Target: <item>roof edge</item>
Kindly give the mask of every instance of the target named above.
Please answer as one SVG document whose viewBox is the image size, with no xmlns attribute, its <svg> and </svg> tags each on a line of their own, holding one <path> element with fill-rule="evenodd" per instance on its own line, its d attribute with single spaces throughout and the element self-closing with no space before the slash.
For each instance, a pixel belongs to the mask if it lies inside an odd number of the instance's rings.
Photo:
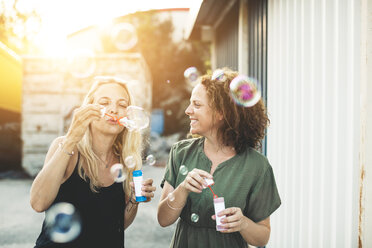
<svg viewBox="0 0 372 248">
<path fill-rule="evenodd" d="M 200 4 L 193 6 L 195 7 L 190 8 L 189 14 L 189 18 L 186 24 L 184 31 L 185 31 L 184 35 L 184 39 L 189 40 L 193 32 L 195 29 L 195 24 L 201 8 L 203 3 L 204 3 L 204 0 L 199 3 Z"/>
</svg>

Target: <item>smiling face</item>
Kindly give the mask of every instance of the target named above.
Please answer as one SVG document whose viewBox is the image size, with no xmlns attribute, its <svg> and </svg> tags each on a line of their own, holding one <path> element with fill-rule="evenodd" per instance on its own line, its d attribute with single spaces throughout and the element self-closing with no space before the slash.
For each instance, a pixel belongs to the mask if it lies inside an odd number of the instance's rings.
<svg viewBox="0 0 372 248">
<path fill-rule="evenodd" d="M 185 111 L 185 112 L 189 117 L 191 121 L 190 124 L 190 130 L 191 134 L 196 134 L 201 135 L 207 137 L 212 135 L 216 135 L 216 132 L 220 122 L 222 116 L 216 112 L 210 107 L 206 89 L 202 84 L 197 84 L 193 90 L 190 100 L 190 104 Z"/>
<path fill-rule="evenodd" d="M 94 99 L 93 103 L 98 104 L 106 108 L 106 113 L 113 116 L 122 117 L 126 115 L 126 110 L 130 103 L 128 93 L 125 88 L 116 83 L 110 83 L 99 86 L 93 95 Z M 108 116 L 105 116 L 99 120 L 92 123 L 92 128 L 100 131 L 104 133 L 117 134 L 121 132 L 125 128 L 117 124 L 118 123 Z"/>
</svg>

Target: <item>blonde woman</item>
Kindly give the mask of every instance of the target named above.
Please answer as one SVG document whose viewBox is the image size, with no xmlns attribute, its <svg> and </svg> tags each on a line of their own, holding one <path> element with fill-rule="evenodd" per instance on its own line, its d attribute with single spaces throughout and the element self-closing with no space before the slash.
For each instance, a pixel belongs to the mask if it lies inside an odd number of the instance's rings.
<svg viewBox="0 0 372 248">
<path fill-rule="evenodd" d="M 38 212 L 46 211 L 49 207 L 58 202 L 68 202 L 74 205 L 80 214 L 82 222 L 82 231 L 76 239 L 66 243 L 55 243 L 50 240 L 44 222 L 42 230 L 36 242 L 36 247 L 124 247 L 124 231 L 133 221 L 136 215 L 138 204 L 133 193 L 132 171 L 141 168 L 141 135 L 137 132 L 130 132 L 124 127 L 118 124 L 109 117 L 102 117 L 101 112 L 102 106 L 106 108 L 107 113 L 117 116 L 125 116 L 127 107 L 134 103 L 126 85 L 122 80 L 112 77 L 98 77 L 85 98 L 81 107 L 75 110 L 72 122 L 66 136 L 56 138 L 52 143 L 46 156 L 44 165 L 32 184 L 30 202 L 33 209 Z M 133 156 L 136 161 L 136 168 L 126 168 L 127 180 L 123 183 L 115 183 L 110 171 L 112 165 L 118 163 L 124 164 L 124 159 L 128 156 Z M 152 178 L 143 181 L 142 194 L 149 202 L 154 195 L 155 189 Z"/>
</svg>

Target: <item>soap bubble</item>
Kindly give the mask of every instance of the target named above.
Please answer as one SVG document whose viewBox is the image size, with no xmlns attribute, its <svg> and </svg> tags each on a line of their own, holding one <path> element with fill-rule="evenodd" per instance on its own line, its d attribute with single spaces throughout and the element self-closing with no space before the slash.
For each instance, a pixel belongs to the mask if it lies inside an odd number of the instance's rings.
<svg viewBox="0 0 372 248">
<path fill-rule="evenodd" d="M 143 108 L 136 106 L 128 106 L 127 111 L 127 115 L 119 120 L 119 123 L 127 128 L 129 132 L 134 131 L 139 131 L 148 127 L 149 125 L 149 118 L 147 114 L 145 112 Z"/>
<path fill-rule="evenodd" d="M 70 72 L 74 77 L 79 78 L 86 78 L 90 76 L 94 73 L 96 67 L 96 63 L 94 54 L 92 51 L 83 49 L 81 50 L 74 51 L 73 54 L 69 56 L 68 61 L 68 67 Z"/>
<path fill-rule="evenodd" d="M 212 80 L 223 81 L 227 78 L 226 77 L 223 70 L 219 69 L 218 69 L 214 71 L 211 78 Z"/>
<path fill-rule="evenodd" d="M 198 222 L 199 218 L 199 215 L 195 213 L 192 213 L 191 216 L 191 221 L 195 223 Z"/>
<path fill-rule="evenodd" d="M 136 162 L 133 156 L 127 156 L 124 161 L 125 165 L 129 168 L 134 168 L 136 164 Z"/>
<path fill-rule="evenodd" d="M 246 107 L 251 107 L 253 106 L 260 100 L 261 96 L 260 90 L 258 88 L 258 84 L 256 80 L 242 75 L 239 75 L 232 80 L 230 84 L 230 93 L 233 99 L 236 103 L 237 104 Z"/>
<path fill-rule="evenodd" d="M 137 44 L 138 40 L 135 27 L 132 24 L 128 23 L 119 23 L 114 26 L 111 36 L 114 44 L 116 48 L 122 51 L 128 50 L 132 48 Z"/>
<path fill-rule="evenodd" d="M 183 175 L 187 175 L 188 171 L 187 167 L 185 165 L 181 165 L 179 169 L 179 173 Z"/>
<path fill-rule="evenodd" d="M 127 128 L 128 131 L 131 132 L 135 130 L 136 130 L 136 125 L 134 121 L 130 120 L 126 117 L 122 117 L 124 118 L 119 119 L 119 123 Z"/>
<path fill-rule="evenodd" d="M 81 231 L 81 222 L 80 217 L 75 208 L 72 204 L 64 202 L 60 202 L 55 204 L 49 208 L 46 212 L 45 221 L 48 234 L 50 238 L 53 242 L 60 243 L 64 243 L 69 242 L 77 238 Z"/>
<path fill-rule="evenodd" d="M 172 192 L 168 194 L 168 198 L 170 202 L 171 200 L 171 202 L 175 200 L 175 197 Z"/>
<path fill-rule="evenodd" d="M 146 159 L 146 163 L 151 166 L 155 164 L 156 162 L 156 161 L 155 157 L 151 154 L 147 156 Z"/>
<path fill-rule="evenodd" d="M 115 182 L 119 183 L 124 181 L 125 179 L 126 181 L 126 174 L 124 172 L 124 168 L 122 164 L 118 163 L 111 166 L 113 167 L 110 168 L 110 172 L 113 177 Z"/>
<path fill-rule="evenodd" d="M 188 81 L 192 83 L 196 81 L 198 79 L 199 75 L 199 73 L 196 67 L 191 67 L 187 68 L 184 72 L 184 76 Z"/>
</svg>

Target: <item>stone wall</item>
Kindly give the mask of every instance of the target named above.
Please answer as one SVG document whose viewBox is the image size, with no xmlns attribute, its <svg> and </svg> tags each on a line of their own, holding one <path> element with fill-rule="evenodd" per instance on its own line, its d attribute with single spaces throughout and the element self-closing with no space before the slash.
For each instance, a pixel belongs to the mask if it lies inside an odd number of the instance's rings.
<svg viewBox="0 0 372 248">
<path fill-rule="evenodd" d="M 98 55 L 92 58 L 94 66 L 90 68 L 91 72 L 83 78 L 75 76 L 70 72 L 73 70 L 66 59 L 54 59 L 43 57 L 34 57 L 28 56 L 23 58 L 24 71 L 22 97 L 22 139 L 23 143 L 22 156 L 22 166 L 31 176 L 35 176 L 39 171 L 43 165 L 46 153 L 52 141 L 57 137 L 65 134 L 71 121 L 72 111 L 82 103 L 84 97 L 91 85 L 93 77 L 100 75 L 115 76 L 128 81 L 128 87 L 134 97 L 136 105 L 142 107 L 149 113 L 151 110 L 151 105 L 152 93 L 151 95 L 152 82 L 150 72 L 142 56 L 138 53 L 126 53 L 124 54 L 108 54 Z"/>
</svg>

